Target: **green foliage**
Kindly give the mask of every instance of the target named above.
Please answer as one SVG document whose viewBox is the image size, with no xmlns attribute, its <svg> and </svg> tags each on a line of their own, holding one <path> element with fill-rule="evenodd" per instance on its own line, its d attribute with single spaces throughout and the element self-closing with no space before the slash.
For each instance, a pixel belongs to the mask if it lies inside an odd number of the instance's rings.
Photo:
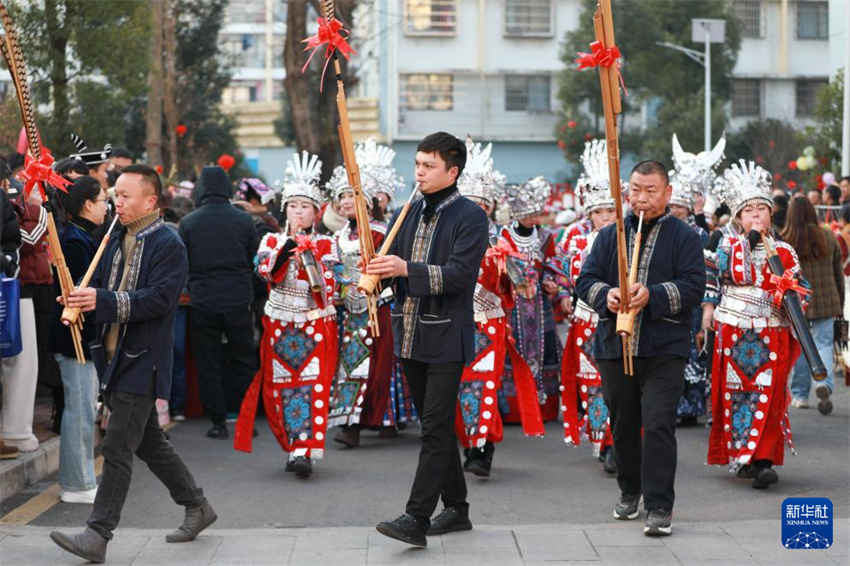
<svg viewBox="0 0 850 566">
<path fill-rule="evenodd" d="M 714 137 L 718 137 L 726 121 L 723 105 L 729 98 L 731 90 L 731 76 L 740 46 L 740 33 L 726 0 L 642 0 L 614 2 L 612 7 L 616 42 L 622 54 L 622 72 L 629 94 L 622 97 L 625 116 L 621 120 L 630 120 L 643 103 L 648 101 L 652 125 L 644 132 L 630 131 L 621 123 L 621 150 L 635 152 L 646 158 L 668 159 L 670 152 L 670 140 L 674 132 L 678 133 L 686 150 L 702 149 L 704 69 L 682 53 L 657 45 L 656 42 L 666 42 L 701 50 L 701 46 L 691 41 L 691 18 L 726 19 L 726 43 L 712 45 L 712 120 Z M 597 4 L 597 0 L 583 0 L 579 28 L 566 34 L 561 53 L 565 68 L 560 77 L 559 96 L 565 116 L 563 122 L 575 121 L 578 127 L 558 131 L 561 146 L 568 160 L 575 161 L 582 151 L 585 136 L 604 137 L 604 123 L 598 74 L 596 70 L 578 70 L 575 61 L 578 52 L 589 52 L 589 45 L 594 39 L 592 16 Z"/>
<path fill-rule="evenodd" d="M 124 110 L 134 98 L 145 92 L 149 57 L 148 45 L 151 21 L 146 0 L 45 0 L 41 2 L 17 2 L 13 7 L 13 15 L 28 68 L 31 83 L 37 102 L 49 104 L 53 110 L 40 116 L 38 123 L 44 142 L 58 156 L 66 155 L 75 149 L 69 137 L 72 132 L 82 136 L 91 147 L 99 147 L 106 143 L 121 145 L 127 142 L 126 130 L 129 124 Z"/>
<path fill-rule="evenodd" d="M 841 149 L 843 114 L 844 78 L 845 69 L 840 69 L 829 85 L 822 89 L 818 95 L 814 116 L 816 126 L 808 130 L 808 138 L 815 150 L 815 154 L 821 159 L 825 159 L 826 170 L 831 170 L 837 174 L 841 169 Z"/>
</svg>

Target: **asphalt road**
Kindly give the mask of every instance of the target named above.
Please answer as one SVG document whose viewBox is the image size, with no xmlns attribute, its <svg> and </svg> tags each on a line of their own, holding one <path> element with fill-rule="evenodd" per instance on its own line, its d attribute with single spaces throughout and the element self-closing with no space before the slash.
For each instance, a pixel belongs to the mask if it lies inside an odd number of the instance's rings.
<svg viewBox="0 0 850 566">
<path fill-rule="evenodd" d="M 394 440 L 379 440 L 374 432 L 363 432 L 361 447 L 351 450 L 329 445 L 325 458 L 317 463 L 313 477 L 302 481 L 285 472 L 282 453 L 264 421 L 258 421 L 253 455 L 234 451 L 230 442 L 206 439 L 206 421 L 187 421 L 170 430 L 171 438 L 219 514 L 218 529 L 244 529 L 278 527 L 366 526 L 402 514 L 418 457 L 418 427 L 410 427 Z M 824 418 L 816 409 L 792 410 L 792 425 L 798 457 L 787 455 L 785 466 L 779 469 L 780 483 L 764 491 L 752 489 L 749 480 L 735 479 L 722 468 L 705 466 L 708 429 L 703 426 L 680 429 L 675 521 L 697 523 L 779 518 L 782 500 L 792 496 L 823 496 L 833 500 L 836 518 L 850 518 L 850 388 L 838 383 L 834 414 Z M 568 447 L 563 443 L 561 423 L 548 423 L 545 438 L 524 438 L 519 427 L 507 427 L 504 441 L 496 450 L 492 477 L 484 480 L 468 476 L 471 519 L 481 525 L 528 525 L 548 523 L 590 524 L 611 522 L 611 509 L 618 495 L 616 481 L 602 471 L 601 464 L 591 457 L 590 446 Z M 121 528 L 160 528 L 181 523 L 183 510 L 172 503 L 166 491 L 141 462 L 136 462 L 131 490 L 121 519 Z M 47 526 L 83 526 L 90 507 L 58 503 L 29 524 Z"/>
</svg>

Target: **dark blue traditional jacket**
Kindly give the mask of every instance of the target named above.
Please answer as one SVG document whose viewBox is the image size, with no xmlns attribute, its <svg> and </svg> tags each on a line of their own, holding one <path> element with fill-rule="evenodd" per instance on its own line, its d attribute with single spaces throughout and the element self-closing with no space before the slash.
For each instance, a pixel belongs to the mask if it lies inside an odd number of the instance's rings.
<svg viewBox="0 0 850 566">
<path fill-rule="evenodd" d="M 650 302 L 637 315 L 632 340 L 632 351 L 636 357 L 651 357 L 661 355 L 672 355 L 687 358 L 690 352 L 692 309 L 700 304 L 705 293 L 706 277 L 703 250 L 699 236 L 690 226 L 671 215 L 668 210 L 664 215 L 644 224 L 637 280 L 649 288 Z M 611 359 L 622 358 L 622 339 L 616 333 L 616 315 L 607 309 L 607 295 L 610 288 L 619 286 L 616 234 L 616 223 L 601 230 L 583 267 L 577 282 L 578 296 L 599 314 L 600 318 L 594 340 L 594 356 L 598 359 Z M 630 264 L 637 221 L 635 214 L 630 214 L 624 219 Z"/>
<path fill-rule="evenodd" d="M 91 286 L 97 289 L 96 310 L 86 316 L 93 316 L 97 326 L 95 339 L 90 345 L 91 353 L 103 390 L 148 395 L 152 390 L 151 379 L 155 380 L 156 398 L 170 399 L 175 318 L 180 294 L 186 280 L 188 269 L 187 253 L 182 241 L 160 218 L 136 235 L 138 241 L 130 263 L 126 291 L 118 292 L 124 268 L 122 244 L 126 231 L 125 227 L 116 228 L 92 279 Z M 120 323 L 116 351 L 111 361 L 107 364 L 104 342 L 111 323 Z"/>
<path fill-rule="evenodd" d="M 489 223 L 486 213 L 474 203 L 461 195 L 454 185 L 438 193 L 429 195 L 413 204 L 390 249 L 390 255 L 397 255 L 408 262 L 408 277 L 395 279 L 395 301 L 392 314 L 395 356 L 427 363 L 469 362 L 474 359 L 474 337 L 473 298 L 480 265 L 488 245 Z"/>
</svg>

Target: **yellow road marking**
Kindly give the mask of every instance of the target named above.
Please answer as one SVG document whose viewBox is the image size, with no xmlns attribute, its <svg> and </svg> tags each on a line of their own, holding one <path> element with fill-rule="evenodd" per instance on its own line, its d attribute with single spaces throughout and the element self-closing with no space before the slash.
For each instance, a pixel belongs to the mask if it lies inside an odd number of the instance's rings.
<svg viewBox="0 0 850 566">
<path fill-rule="evenodd" d="M 52 485 L 25 503 L 14 509 L 0 519 L 0 525 L 11 525 L 20 526 L 25 525 L 36 519 L 44 513 L 60 502 L 59 494 L 60 490 L 58 483 Z M 94 462 L 96 476 L 100 476 L 102 472 L 103 462 L 103 457 L 99 456 Z M 163 431 L 167 431 L 177 425 L 177 422 L 172 421 L 163 427 Z"/>
</svg>

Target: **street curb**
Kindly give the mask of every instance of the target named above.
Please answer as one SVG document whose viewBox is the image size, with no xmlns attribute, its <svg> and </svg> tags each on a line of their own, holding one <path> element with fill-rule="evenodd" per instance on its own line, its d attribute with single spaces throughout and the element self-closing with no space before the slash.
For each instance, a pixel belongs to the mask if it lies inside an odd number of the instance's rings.
<svg viewBox="0 0 850 566">
<path fill-rule="evenodd" d="M 39 444 L 39 446 L 35 451 L 24 453 L 18 458 L 0 462 L 0 503 L 18 493 L 25 488 L 41 481 L 59 470 L 59 454 L 60 438 L 57 436 Z"/>
</svg>

